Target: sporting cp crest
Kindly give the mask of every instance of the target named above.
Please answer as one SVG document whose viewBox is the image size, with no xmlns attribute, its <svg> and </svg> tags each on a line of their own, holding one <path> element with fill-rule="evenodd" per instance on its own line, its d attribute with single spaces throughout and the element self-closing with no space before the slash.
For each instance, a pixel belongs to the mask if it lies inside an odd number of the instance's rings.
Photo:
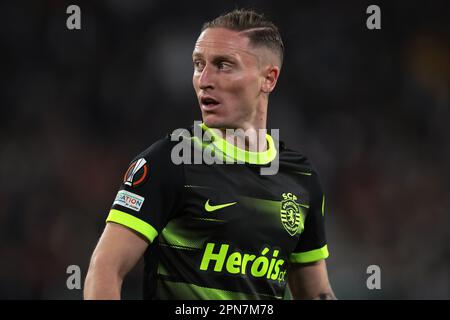
<svg viewBox="0 0 450 320">
<path fill-rule="evenodd" d="M 302 232 L 304 228 L 304 217 L 301 212 L 299 204 L 295 202 L 297 199 L 297 197 L 291 193 L 282 193 L 283 200 L 281 202 L 281 210 L 280 214 L 282 223 L 287 232 L 292 236 Z"/>
</svg>

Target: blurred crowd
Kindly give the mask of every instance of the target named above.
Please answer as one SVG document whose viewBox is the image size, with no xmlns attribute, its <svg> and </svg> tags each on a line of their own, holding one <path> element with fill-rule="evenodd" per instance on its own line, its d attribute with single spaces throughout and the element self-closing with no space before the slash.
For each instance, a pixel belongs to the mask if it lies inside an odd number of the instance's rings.
<svg viewBox="0 0 450 320">
<path fill-rule="evenodd" d="M 326 194 L 327 228 L 330 253 L 328 264 L 330 281 L 339 299 L 450 299 L 450 293 L 450 107 L 450 27 L 444 1 L 395 2 L 380 3 L 382 30 L 367 30 L 365 10 L 370 3 L 364 1 L 295 3 L 280 4 L 276 1 L 196 1 L 172 2 L 140 0 L 115 1 L 65 1 L 0 2 L 0 66 L 0 299 L 80 299 L 82 290 L 68 290 L 66 286 L 66 267 L 79 264 L 85 277 L 90 256 L 103 229 L 105 219 L 129 161 L 153 142 L 176 128 L 188 127 L 201 118 L 192 86 L 192 50 L 202 23 L 236 7 L 251 7 L 263 12 L 279 25 L 286 47 L 285 60 L 279 83 L 269 102 L 269 128 L 280 128 L 280 138 L 290 147 L 306 154 L 318 170 Z M 124 286 L 124 298 L 140 298 L 142 265 L 128 276 Z M 71 3 L 81 7 L 81 30 L 68 30 L 66 8 Z M 367 266 L 380 265 L 382 290 L 367 290 Z"/>
</svg>

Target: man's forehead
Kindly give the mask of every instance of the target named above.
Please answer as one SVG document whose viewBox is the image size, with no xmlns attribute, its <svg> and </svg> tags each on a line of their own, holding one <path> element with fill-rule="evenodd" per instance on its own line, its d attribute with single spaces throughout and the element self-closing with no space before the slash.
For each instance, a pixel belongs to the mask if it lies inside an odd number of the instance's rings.
<svg viewBox="0 0 450 320">
<path fill-rule="evenodd" d="M 255 55 L 248 46 L 249 40 L 247 37 L 242 35 L 235 31 L 230 30 L 221 28 L 210 28 L 203 31 L 196 42 L 194 50 L 194 54 L 203 52 L 208 49 L 217 49 L 229 53 L 245 53 Z"/>
</svg>

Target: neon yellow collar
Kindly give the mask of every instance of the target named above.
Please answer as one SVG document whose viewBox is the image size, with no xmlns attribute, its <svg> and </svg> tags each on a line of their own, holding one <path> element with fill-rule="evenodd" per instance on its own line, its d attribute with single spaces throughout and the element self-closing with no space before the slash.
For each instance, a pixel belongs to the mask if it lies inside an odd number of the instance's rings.
<svg viewBox="0 0 450 320">
<path fill-rule="evenodd" d="M 274 142 L 272 138 L 269 134 L 266 134 L 266 139 L 268 147 L 266 151 L 258 152 L 254 152 L 245 150 L 238 147 L 230 143 L 224 139 L 219 135 L 208 127 L 203 123 L 199 124 L 203 130 L 211 135 L 213 145 L 218 149 L 225 155 L 232 158 L 232 159 L 240 162 L 244 162 L 252 164 L 258 164 L 260 165 L 267 164 L 274 160 L 277 154 Z"/>
</svg>

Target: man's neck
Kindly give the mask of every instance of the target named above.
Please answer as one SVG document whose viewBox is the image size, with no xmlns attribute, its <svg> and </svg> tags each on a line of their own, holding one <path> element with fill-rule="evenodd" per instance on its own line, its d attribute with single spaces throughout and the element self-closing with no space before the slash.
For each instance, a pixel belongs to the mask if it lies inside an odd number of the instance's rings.
<svg viewBox="0 0 450 320">
<path fill-rule="evenodd" d="M 243 125 L 242 128 L 234 129 L 213 129 L 217 133 L 229 143 L 247 151 L 256 152 L 263 152 L 267 150 L 267 141 L 266 136 L 267 130 L 264 125 L 264 127 L 247 126 Z"/>
<path fill-rule="evenodd" d="M 252 152 L 263 152 L 268 149 L 266 136 L 267 132 L 266 126 L 267 124 L 267 106 L 268 108 L 267 100 L 265 100 L 255 107 L 255 113 L 251 120 L 241 123 L 233 129 L 212 129 L 229 143 L 241 149 Z"/>
</svg>

